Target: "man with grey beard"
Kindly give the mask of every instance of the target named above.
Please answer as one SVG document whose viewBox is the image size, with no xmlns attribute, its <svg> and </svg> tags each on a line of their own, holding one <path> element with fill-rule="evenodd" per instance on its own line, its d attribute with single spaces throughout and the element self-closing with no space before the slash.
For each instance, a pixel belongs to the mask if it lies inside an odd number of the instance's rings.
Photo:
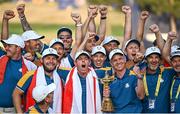
<svg viewBox="0 0 180 114">
<path fill-rule="evenodd" d="M 179 95 L 180 91 L 180 47 L 176 45 L 171 46 L 173 45 L 172 44 L 173 40 L 177 39 L 177 33 L 172 31 L 171 31 L 168 33 L 168 37 L 165 44 L 163 50 L 163 54 L 162 52 L 163 56 L 167 59 L 165 60 L 168 61 L 171 65 L 175 71 L 177 73 L 174 75 L 172 75 L 173 79 L 170 92 L 170 105 L 171 103 L 170 109 L 169 107 L 171 113 L 180 113 L 180 99 Z"/>
<path fill-rule="evenodd" d="M 180 48 L 177 49 L 177 50 L 171 53 L 171 62 L 172 66 L 176 72 L 176 74 L 173 79 L 171 87 L 170 96 L 171 104 L 170 111 L 173 113 L 180 113 L 180 107 L 179 109 L 180 103 L 180 99 L 179 95 L 180 91 Z"/>
<path fill-rule="evenodd" d="M 146 113 L 168 113 L 169 111 L 170 102 L 169 98 L 170 96 L 169 94 L 171 86 L 172 79 L 175 72 L 172 68 L 168 68 L 161 65 L 161 53 L 158 47 L 150 47 L 146 50 L 145 54 L 145 58 L 147 62 L 146 71 L 145 69 L 143 81 L 145 90 L 145 97 L 143 101 L 143 112 Z"/>
</svg>

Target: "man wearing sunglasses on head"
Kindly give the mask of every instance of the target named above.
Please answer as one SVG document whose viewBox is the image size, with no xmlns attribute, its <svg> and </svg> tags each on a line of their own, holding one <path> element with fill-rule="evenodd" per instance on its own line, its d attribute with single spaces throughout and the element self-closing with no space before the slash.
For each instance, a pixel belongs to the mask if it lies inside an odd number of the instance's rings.
<svg viewBox="0 0 180 114">
<path fill-rule="evenodd" d="M 72 37 L 72 33 L 71 29 L 67 28 L 68 27 L 63 27 L 59 29 L 57 33 L 57 38 L 61 39 L 63 42 L 64 43 L 65 55 L 66 57 L 69 53 L 70 54 L 72 48 L 71 48 L 73 40 Z"/>
</svg>

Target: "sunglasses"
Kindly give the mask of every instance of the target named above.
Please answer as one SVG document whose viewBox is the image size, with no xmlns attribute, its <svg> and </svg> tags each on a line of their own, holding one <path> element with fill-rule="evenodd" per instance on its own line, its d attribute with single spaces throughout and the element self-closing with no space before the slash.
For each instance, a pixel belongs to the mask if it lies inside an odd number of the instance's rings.
<svg viewBox="0 0 180 114">
<path fill-rule="evenodd" d="M 60 35 L 59 38 L 62 39 L 71 39 L 73 37 L 69 35 Z"/>
</svg>

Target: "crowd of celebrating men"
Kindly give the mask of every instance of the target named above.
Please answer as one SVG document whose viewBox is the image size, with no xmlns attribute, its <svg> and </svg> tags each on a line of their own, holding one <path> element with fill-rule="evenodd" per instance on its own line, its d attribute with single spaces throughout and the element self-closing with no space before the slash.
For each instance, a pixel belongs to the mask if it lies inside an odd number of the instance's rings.
<svg viewBox="0 0 180 114">
<path fill-rule="evenodd" d="M 173 45 L 173 41 L 177 38 L 177 34 L 172 31 L 168 32 L 167 40 L 165 41 L 162 37 L 158 25 L 154 24 L 149 27 L 150 31 L 155 34 L 156 38 L 155 43 L 153 43 L 151 47 L 145 48 L 143 40 L 144 28 L 146 20 L 149 16 L 149 11 L 142 11 L 139 17 L 136 38 L 131 38 L 132 30 L 131 23 L 132 15 L 131 7 L 126 5 L 122 6 L 122 11 L 125 16 L 124 34 L 122 42 L 118 41 L 114 36 L 106 34 L 106 23 L 108 10 L 106 5 L 90 5 L 88 8 L 88 14 L 84 24 L 81 20 L 81 15 L 78 13 L 71 13 L 71 17 L 75 24 L 75 38 L 72 38 L 72 32 L 70 28 L 64 27 L 57 30 L 57 38 L 52 39 L 48 45 L 45 44 L 40 40 L 46 37 L 33 30 L 27 20 L 24 12 L 25 8 L 25 4 L 19 4 L 17 8 L 18 15 L 24 32 L 21 35 L 13 34 L 9 36 L 9 21 L 15 17 L 13 10 L 5 10 L 2 19 L 1 42 L 3 46 L 0 50 L 0 113 L 75 113 L 103 113 L 102 106 L 102 101 L 105 96 L 111 99 L 114 108 L 113 113 L 120 113 L 180 113 L 180 47 L 177 45 Z M 111 81 L 108 88 L 104 88 L 101 80 L 108 76 L 114 76 L 114 80 Z M 100 23 L 97 31 L 96 29 L 95 19 L 99 13 L 100 17 Z"/>
</svg>

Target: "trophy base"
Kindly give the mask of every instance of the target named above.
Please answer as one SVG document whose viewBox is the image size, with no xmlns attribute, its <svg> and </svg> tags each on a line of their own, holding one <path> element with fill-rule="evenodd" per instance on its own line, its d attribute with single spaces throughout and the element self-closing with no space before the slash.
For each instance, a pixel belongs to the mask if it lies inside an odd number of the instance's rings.
<svg viewBox="0 0 180 114">
<path fill-rule="evenodd" d="M 114 110 L 112 102 L 110 98 L 104 98 L 102 104 L 102 111 L 105 112 L 113 112 Z"/>
</svg>

